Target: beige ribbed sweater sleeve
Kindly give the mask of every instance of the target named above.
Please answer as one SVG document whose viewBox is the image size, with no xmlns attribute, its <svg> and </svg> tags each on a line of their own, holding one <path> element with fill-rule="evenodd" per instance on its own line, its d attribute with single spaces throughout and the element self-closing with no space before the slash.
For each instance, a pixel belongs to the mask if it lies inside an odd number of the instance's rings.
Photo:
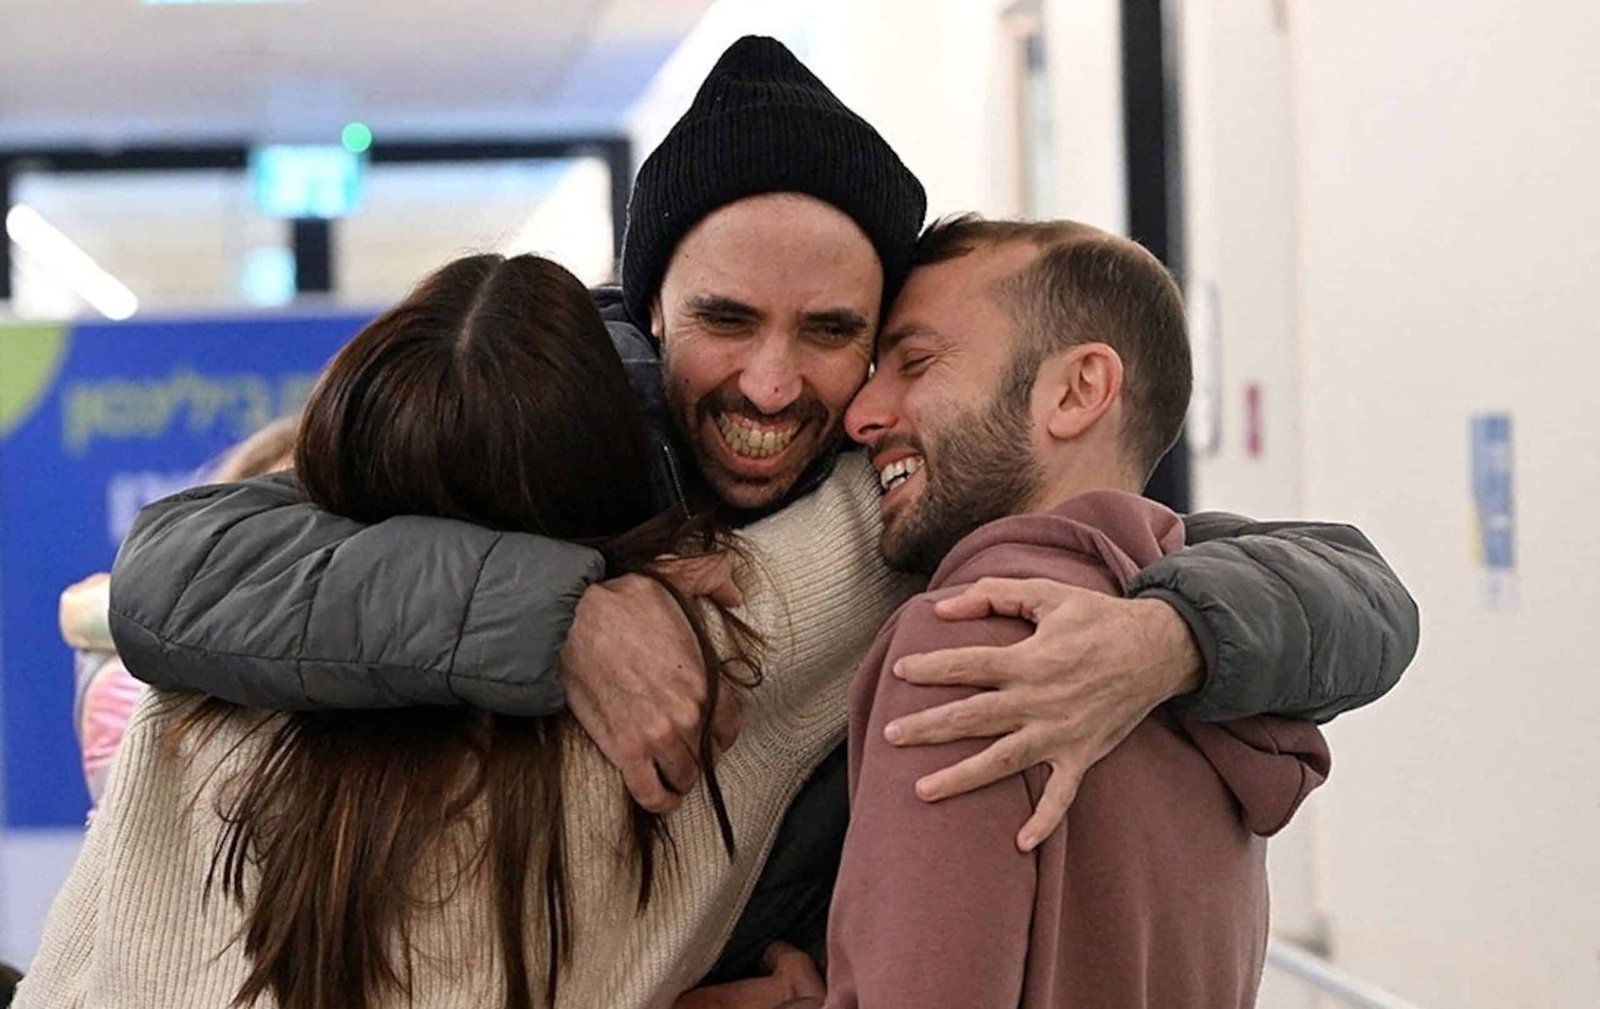
<svg viewBox="0 0 1600 1009">
<path fill-rule="evenodd" d="M 600 985 L 587 1002 L 575 998 L 572 1006 L 665 1006 L 704 975 L 721 951 L 763 866 L 783 813 L 810 772 L 843 739 L 848 719 L 848 689 L 855 670 L 884 620 L 923 583 L 888 571 L 877 552 L 881 529 L 877 475 L 860 451 L 844 454 L 830 479 L 816 492 L 740 533 L 753 561 L 743 582 L 748 602 L 742 614 L 764 639 L 763 681 L 748 700 L 744 730 L 717 767 L 739 849 L 731 863 L 724 853 L 705 788 L 696 789 L 670 823 L 681 871 L 663 883 L 646 914 L 631 927 L 616 917 L 602 931 L 623 940 L 612 956 L 635 965 L 626 975 L 627 990 Z M 593 753 L 582 793 L 597 803 L 618 806 L 625 800 L 616 776 Z M 575 975 L 610 970 L 603 954 L 585 963 L 581 952 Z M 592 905 L 616 910 L 618 901 L 596 893 Z M 597 807 L 584 820 L 605 822 Z M 594 789 L 595 778 L 603 778 L 610 788 Z"/>
<path fill-rule="evenodd" d="M 746 582 L 746 617 L 765 639 L 764 681 L 750 696 L 743 733 L 718 767 L 739 850 L 732 860 L 724 853 L 704 788 L 694 791 L 669 824 L 677 856 L 643 915 L 635 912 L 636 882 L 620 852 L 628 800 L 617 773 L 582 735 L 574 731 L 565 773 L 572 899 L 576 915 L 573 968 L 563 973 L 558 1009 L 655 1009 L 667 1006 L 711 966 L 731 930 L 764 862 L 783 811 L 812 769 L 844 735 L 850 677 L 884 619 L 919 585 L 887 571 L 879 561 L 876 475 L 859 452 L 851 452 L 818 491 L 741 533 L 755 561 Z M 15 1003 L 19 1009 L 100 1008 L 216 1009 L 230 1003 L 248 969 L 235 937 L 243 917 L 221 897 L 203 894 L 219 827 L 214 811 L 220 782 L 255 754 L 253 739 L 231 752 L 220 775 L 207 776 L 261 715 L 243 711 L 199 753 L 174 754 L 159 744 L 170 717 L 153 691 L 132 721 L 109 789 L 77 863 L 48 916 L 40 949 Z M 419 952 L 414 1005 L 450 1009 L 494 1007 L 502 999 L 487 892 L 465 885 L 456 899 L 412 925 Z M 542 963 L 542 940 L 536 929 L 527 942 L 531 963 Z"/>
</svg>

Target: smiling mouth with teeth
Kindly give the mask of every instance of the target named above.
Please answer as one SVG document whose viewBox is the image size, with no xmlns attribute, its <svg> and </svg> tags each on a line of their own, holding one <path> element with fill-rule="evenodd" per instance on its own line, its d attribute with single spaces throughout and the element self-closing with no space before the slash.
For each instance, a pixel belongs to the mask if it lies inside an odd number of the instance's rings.
<svg viewBox="0 0 1600 1009">
<path fill-rule="evenodd" d="M 924 466 L 924 459 L 920 456 L 910 456 L 889 464 L 879 471 L 880 489 L 881 495 L 886 495 L 896 487 L 907 481 Z"/>
<path fill-rule="evenodd" d="M 745 416 L 718 412 L 714 417 L 714 422 L 725 443 L 735 455 L 752 459 L 765 459 L 780 455 L 791 445 L 803 424 L 792 422 L 778 426 L 763 425 Z"/>
</svg>

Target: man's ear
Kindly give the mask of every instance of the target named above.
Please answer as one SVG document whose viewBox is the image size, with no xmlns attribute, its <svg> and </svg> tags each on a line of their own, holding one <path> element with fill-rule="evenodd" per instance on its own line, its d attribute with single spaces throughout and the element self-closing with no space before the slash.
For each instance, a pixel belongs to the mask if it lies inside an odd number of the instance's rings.
<svg viewBox="0 0 1600 1009">
<path fill-rule="evenodd" d="M 651 333 L 658 343 L 664 339 L 664 314 L 659 293 L 651 300 L 650 315 L 650 325 Z"/>
<path fill-rule="evenodd" d="M 1041 369 L 1041 390 L 1046 396 L 1046 429 L 1053 438 L 1066 441 L 1078 438 L 1092 428 L 1111 408 L 1120 396 L 1124 381 L 1124 366 L 1119 354 L 1109 345 L 1102 343 L 1088 343 L 1074 346 L 1046 360 Z"/>
</svg>

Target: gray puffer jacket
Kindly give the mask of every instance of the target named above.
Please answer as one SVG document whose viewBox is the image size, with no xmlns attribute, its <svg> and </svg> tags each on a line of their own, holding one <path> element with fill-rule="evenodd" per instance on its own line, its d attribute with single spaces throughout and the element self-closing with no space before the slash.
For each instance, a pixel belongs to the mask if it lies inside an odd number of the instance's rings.
<svg viewBox="0 0 1600 1009">
<path fill-rule="evenodd" d="M 281 475 L 199 488 L 156 502 L 141 512 L 117 559 L 112 579 L 111 624 L 117 646 L 134 675 L 163 689 L 202 692 L 244 705 L 287 710 L 463 704 L 514 715 L 549 715 L 565 705 L 555 663 L 582 590 L 605 575 L 603 561 L 593 550 L 529 534 L 498 532 L 447 519 L 404 516 L 368 526 L 323 511 L 301 499 L 291 478 Z M 1217 720 L 1266 713 L 1325 720 L 1377 698 L 1396 683 L 1418 646 L 1418 616 L 1411 597 L 1365 536 L 1347 525 L 1260 522 L 1209 512 L 1186 518 L 1191 547 L 1151 565 L 1133 584 L 1131 593 L 1169 601 L 1192 627 L 1206 661 L 1204 689 L 1175 703 L 1189 719 Z M 663 399 L 660 357 L 653 342 L 624 320 L 615 288 L 596 293 L 604 317 L 655 434 L 658 465 L 650 477 L 664 505 L 704 493 L 690 456 L 676 444 Z M 792 497 L 808 494 L 831 470 L 836 455 L 828 453 L 808 470 Z"/>
</svg>

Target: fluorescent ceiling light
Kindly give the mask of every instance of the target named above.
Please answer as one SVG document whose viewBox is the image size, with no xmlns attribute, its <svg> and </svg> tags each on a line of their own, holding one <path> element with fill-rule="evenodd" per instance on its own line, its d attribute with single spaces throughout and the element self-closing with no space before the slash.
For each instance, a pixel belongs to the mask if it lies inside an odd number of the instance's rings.
<svg viewBox="0 0 1600 1009">
<path fill-rule="evenodd" d="M 19 203 L 9 211 L 5 220 L 6 232 L 19 248 L 63 280 L 85 301 L 106 317 L 119 321 L 131 318 L 139 308 L 138 299 L 129 288 L 99 265 L 91 256 L 31 207 Z"/>
</svg>

